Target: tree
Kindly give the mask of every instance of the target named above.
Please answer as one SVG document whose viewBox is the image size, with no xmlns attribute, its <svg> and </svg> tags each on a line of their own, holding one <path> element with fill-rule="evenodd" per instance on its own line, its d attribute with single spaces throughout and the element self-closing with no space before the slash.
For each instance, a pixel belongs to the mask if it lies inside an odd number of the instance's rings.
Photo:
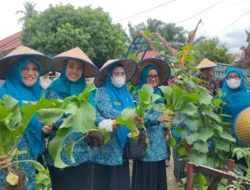
<svg viewBox="0 0 250 190">
<path fill-rule="evenodd" d="M 38 15 L 38 13 L 35 9 L 35 7 L 36 3 L 32 2 L 25 2 L 23 3 L 24 7 L 24 10 L 19 10 L 15 13 L 18 14 L 22 14 L 23 16 L 18 20 L 18 24 L 21 23 L 25 24 L 28 20 L 33 18 Z"/>
<path fill-rule="evenodd" d="M 207 58 L 211 60 L 212 61 L 220 63 L 232 64 L 235 60 L 235 59 L 232 55 L 228 53 L 228 47 L 225 45 L 220 43 L 218 39 L 219 38 L 212 38 L 214 39 L 205 40 L 198 43 L 194 51 L 194 54 L 197 60 L 197 62 L 200 62 L 202 59 Z"/>
<path fill-rule="evenodd" d="M 126 50 L 125 43 L 127 38 L 125 33 L 120 24 L 112 24 L 109 14 L 104 12 L 102 8 L 92 9 L 91 7 L 75 8 L 69 4 L 65 6 L 61 5 L 54 6 L 50 5 L 50 7 L 35 18 L 28 21 L 25 26 L 22 35 L 22 43 L 43 53 L 53 56 L 77 46 L 81 48 L 92 60 L 96 64 L 100 66 L 107 60 L 124 56 Z"/>
</svg>

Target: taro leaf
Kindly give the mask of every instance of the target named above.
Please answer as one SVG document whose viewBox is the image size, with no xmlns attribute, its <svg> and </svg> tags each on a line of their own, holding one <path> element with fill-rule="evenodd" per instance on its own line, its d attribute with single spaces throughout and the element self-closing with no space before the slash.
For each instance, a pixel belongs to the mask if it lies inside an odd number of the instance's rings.
<svg viewBox="0 0 250 190">
<path fill-rule="evenodd" d="M 172 148 L 176 145 L 176 141 L 171 135 L 170 138 L 168 140 L 167 144 Z"/>
<path fill-rule="evenodd" d="M 95 90 L 95 86 L 94 83 L 91 83 L 87 85 L 86 88 L 85 88 L 83 93 L 79 94 L 78 98 L 80 101 L 84 101 L 87 102 L 89 97 L 93 90 Z"/>
<path fill-rule="evenodd" d="M 66 105 L 65 106 L 63 109 L 64 113 L 67 114 L 71 114 L 75 115 L 78 108 L 75 102 L 71 102 Z"/>
<path fill-rule="evenodd" d="M 236 142 L 236 139 L 230 134 L 225 131 L 223 131 L 220 135 L 220 137 L 227 140 L 232 142 Z"/>
<path fill-rule="evenodd" d="M 199 138 L 201 140 L 204 142 L 207 142 L 208 139 L 214 135 L 214 134 L 211 128 L 209 127 L 205 127 L 204 129 L 204 127 L 200 129 L 199 134 L 200 135 Z"/>
<path fill-rule="evenodd" d="M 217 122 L 221 122 L 221 121 L 217 114 L 215 113 L 211 110 L 204 110 L 203 112 L 208 116 L 213 119 L 217 121 Z"/>
<path fill-rule="evenodd" d="M 125 121 L 126 120 L 124 120 L 120 117 L 119 117 L 115 119 L 116 122 L 121 125 L 125 125 L 129 130 L 130 132 L 135 133 L 137 132 L 137 128 L 136 125 L 132 119 L 129 119 Z"/>
<path fill-rule="evenodd" d="M 200 152 L 205 153 L 209 152 L 208 151 L 208 146 L 207 142 L 195 142 L 194 144 L 194 148 Z"/>
<path fill-rule="evenodd" d="M 172 88 L 172 104 L 175 108 L 176 106 L 177 102 L 178 104 L 179 99 L 183 94 L 183 92 L 178 86 L 174 85 Z"/>
<path fill-rule="evenodd" d="M 76 142 L 72 141 L 68 143 L 64 148 L 65 153 L 69 156 L 72 162 L 75 163 L 75 160 L 73 156 L 73 151 L 76 144 Z"/>
<path fill-rule="evenodd" d="M 128 107 L 124 109 L 123 110 L 121 113 L 121 118 L 126 121 L 127 120 L 128 120 L 136 116 L 137 115 L 136 112 L 135 108 L 129 107 Z"/>
<path fill-rule="evenodd" d="M 41 170 L 41 172 L 45 171 L 45 168 L 38 162 L 34 160 L 21 160 L 19 161 L 12 161 L 12 164 L 27 163 L 32 163 L 32 164 L 36 169 L 37 170 L 40 172 Z"/>
<path fill-rule="evenodd" d="M 102 129 L 101 132 L 104 137 L 104 144 L 108 143 L 110 140 L 110 133 L 107 131 Z"/>
<path fill-rule="evenodd" d="M 19 101 L 15 99 L 10 96 L 6 95 L 4 95 L 2 99 L 2 101 L 4 104 L 8 109 L 9 110 L 11 111 L 12 110 L 18 106 L 19 102 Z"/>
<path fill-rule="evenodd" d="M 215 142 L 215 147 L 218 149 L 223 150 L 229 152 L 230 148 L 230 143 L 228 141 L 221 139 L 216 139 Z"/>
<path fill-rule="evenodd" d="M 75 131 L 84 134 L 88 132 L 92 129 L 94 129 L 96 128 L 95 124 L 96 114 L 95 108 L 90 104 L 87 102 L 82 102 L 81 101 L 80 106 L 77 111 L 75 116 L 74 117 L 74 124 L 73 126 Z"/>
<path fill-rule="evenodd" d="M 189 102 L 185 104 L 184 104 L 182 108 L 180 109 L 180 113 L 184 113 L 190 116 L 193 116 L 197 114 L 197 107 L 195 105 L 190 102 Z"/>
<path fill-rule="evenodd" d="M 192 118 L 189 118 L 185 119 L 184 123 L 187 125 L 189 129 L 193 131 L 197 131 L 201 125 L 201 123 L 200 118 L 196 119 L 198 118 L 190 119 Z"/>
<path fill-rule="evenodd" d="M 49 125 L 56 122 L 57 121 L 62 117 L 64 112 L 63 111 L 62 109 L 58 108 L 46 108 L 39 110 L 37 113 L 38 119 L 41 123 Z"/>
<path fill-rule="evenodd" d="M 190 152 L 190 161 L 196 166 L 198 166 L 203 165 L 207 163 L 207 155 L 203 153 L 198 153 L 194 150 L 192 149 Z"/>
<path fill-rule="evenodd" d="M 73 126 L 74 122 L 74 120 L 72 119 L 74 119 L 73 115 L 68 116 L 66 119 L 64 119 L 62 123 L 57 131 L 57 132 L 62 129 L 64 128 L 68 128 Z"/>
<path fill-rule="evenodd" d="M 164 95 L 165 98 L 168 104 L 172 104 L 171 98 L 172 92 L 172 88 L 168 86 L 161 86 L 159 87 Z"/>
<path fill-rule="evenodd" d="M 147 84 L 144 84 L 141 89 L 143 91 L 147 94 L 149 95 L 147 96 L 152 96 L 154 92 L 154 90 L 152 86 Z"/>
<path fill-rule="evenodd" d="M 199 133 L 195 133 L 197 132 L 191 134 L 187 136 L 186 135 L 186 139 L 185 137 L 187 143 L 190 145 L 192 144 L 199 139 Z"/>
<path fill-rule="evenodd" d="M 57 133 L 55 137 L 50 141 L 48 146 L 48 150 L 54 161 L 54 163 L 55 167 L 60 168 L 64 168 L 69 166 L 63 162 L 61 158 L 61 154 L 63 147 L 63 143 L 66 137 L 70 135 L 70 128 L 64 128 L 62 129 L 57 131 Z"/>
<path fill-rule="evenodd" d="M 211 102 L 213 98 L 214 97 L 210 95 L 207 91 L 204 91 L 200 93 L 200 98 L 201 96 L 200 101 L 200 103 L 207 105 L 211 104 Z"/>
<path fill-rule="evenodd" d="M 182 145 L 177 149 L 179 150 L 177 150 L 180 155 L 182 156 L 186 156 L 187 154 L 186 149 L 184 145 Z"/>
</svg>

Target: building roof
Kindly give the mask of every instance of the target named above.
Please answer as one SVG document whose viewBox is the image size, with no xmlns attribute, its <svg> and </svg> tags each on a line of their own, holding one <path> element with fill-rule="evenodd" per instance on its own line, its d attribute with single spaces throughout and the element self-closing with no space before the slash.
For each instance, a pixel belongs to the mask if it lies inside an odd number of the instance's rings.
<svg viewBox="0 0 250 190">
<path fill-rule="evenodd" d="M 14 49 L 19 46 L 21 45 L 21 37 L 22 31 L 21 31 L 19 32 L 18 32 L 1 40 L 0 41 L 0 52 L 7 52 Z"/>
</svg>

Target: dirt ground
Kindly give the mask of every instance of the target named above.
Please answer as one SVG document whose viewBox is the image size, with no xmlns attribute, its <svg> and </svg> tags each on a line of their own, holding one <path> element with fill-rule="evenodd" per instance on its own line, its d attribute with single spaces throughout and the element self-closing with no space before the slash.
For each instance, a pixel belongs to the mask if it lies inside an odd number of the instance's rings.
<svg viewBox="0 0 250 190">
<path fill-rule="evenodd" d="M 172 157 L 168 168 L 167 169 L 167 176 L 168 190 L 181 190 L 185 188 L 182 188 L 178 187 L 176 182 L 175 179 L 174 175 L 173 174 L 173 169 L 174 165 Z"/>
</svg>

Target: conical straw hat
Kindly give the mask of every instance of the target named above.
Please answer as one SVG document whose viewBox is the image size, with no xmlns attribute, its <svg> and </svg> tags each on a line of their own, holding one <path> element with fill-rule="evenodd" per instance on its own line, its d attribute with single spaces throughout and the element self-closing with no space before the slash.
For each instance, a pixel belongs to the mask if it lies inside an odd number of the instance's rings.
<svg viewBox="0 0 250 190">
<path fill-rule="evenodd" d="M 131 81 L 134 85 L 139 85 L 141 82 L 141 72 L 145 66 L 149 65 L 153 65 L 157 67 L 160 73 L 159 74 L 159 85 L 163 84 L 165 81 L 169 79 L 171 74 L 171 70 L 169 64 L 163 60 L 158 58 L 148 58 L 141 60 L 138 64 L 138 69 L 135 75 Z"/>
<path fill-rule="evenodd" d="M 217 65 L 213 62 L 206 58 L 204 59 L 203 59 L 197 67 L 199 69 L 208 68 L 217 67 Z"/>
<path fill-rule="evenodd" d="M 95 77 L 98 73 L 98 69 L 86 54 L 78 47 L 77 47 L 70 50 L 64 52 L 54 57 L 55 63 L 55 69 L 60 72 L 62 71 L 63 67 L 64 60 L 71 59 L 73 59 L 81 61 L 84 65 L 84 77 Z"/>
<path fill-rule="evenodd" d="M 106 75 L 108 71 L 113 65 L 117 65 L 119 64 L 123 65 L 127 73 L 126 78 L 126 82 L 127 82 L 132 78 L 135 73 L 137 69 L 137 64 L 134 60 L 126 58 L 122 58 L 124 59 L 119 59 L 109 60 L 104 64 L 100 70 L 99 74 L 98 75 L 95 79 L 95 83 L 96 87 L 99 87 L 104 84 L 103 83 L 105 80 Z"/>
<path fill-rule="evenodd" d="M 235 120 L 234 124 L 233 125 L 233 132 L 238 142 L 239 143 L 245 146 L 246 146 L 250 147 L 250 116 L 250 106 L 239 113 Z"/>
<path fill-rule="evenodd" d="M 48 73 L 50 71 L 54 64 L 54 62 L 52 58 L 41 53 L 28 47 L 24 46 L 20 46 L 14 50 L 7 55 L 1 60 L 0 61 L 0 78 L 5 78 L 7 73 L 10 66 L 18 60 L 22 58 L 28 57 L 36 59 L 41 65 L 42 66 L 42 70 L 41 75 Z"/>
</svg>

